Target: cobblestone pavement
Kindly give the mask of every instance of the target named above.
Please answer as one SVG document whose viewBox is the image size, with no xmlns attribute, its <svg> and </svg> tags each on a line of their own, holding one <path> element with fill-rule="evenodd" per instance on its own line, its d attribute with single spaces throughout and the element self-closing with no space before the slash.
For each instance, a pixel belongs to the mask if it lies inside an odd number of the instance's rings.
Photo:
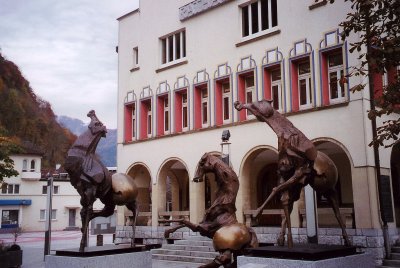
<svg viewBox="0 0 400 268">
<path fill-rule="evenodd" d="M 31 232 L 27 233 L 23 233 L 17 238 L 17 242 L 21 247 L 23 251 L 23 263 L 22 268 L 44 268 L 44 232 Z M 80 231 L 56 231 L 52 233 L 51 249 L 53 253 L 56 249 L 74 248 L 78 248 L 79 246 L 81 235 Z M 153 260 L 152 264 L 152 268 L 194 268 L 199 266 L 191 263 L 175 262 L 169 261 Z M 14 239 L 12 234 L 0 234 L 0 243 L 8 244 L 9 243 L 13 243 Z M 103 237 L 104 244 L 112 244 L 112 234 L 105 234 Z M 89 245 L 93 247 L 96 243 L 96 236 L 90 234 L 89 241 Z"/>
</svg>

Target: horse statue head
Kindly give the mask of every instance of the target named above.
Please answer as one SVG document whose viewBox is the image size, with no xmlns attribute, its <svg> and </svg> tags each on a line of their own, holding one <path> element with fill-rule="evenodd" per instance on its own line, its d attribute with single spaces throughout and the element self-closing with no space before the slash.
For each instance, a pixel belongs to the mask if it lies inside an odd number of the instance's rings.
<svg viewBox="0 0 400 268">
<path fill-rule="evenodd" d="M 215 167 L 215 164 L 220 161 L 222 162 L 222 160 L 217 156 L 213 155 L 209 153 L 205 153 L 201 158 L 198 164 L 198 165 L 193 181 L 196 182 L 202 182 L 206 173 L 214 171 Z"/>
</svg>

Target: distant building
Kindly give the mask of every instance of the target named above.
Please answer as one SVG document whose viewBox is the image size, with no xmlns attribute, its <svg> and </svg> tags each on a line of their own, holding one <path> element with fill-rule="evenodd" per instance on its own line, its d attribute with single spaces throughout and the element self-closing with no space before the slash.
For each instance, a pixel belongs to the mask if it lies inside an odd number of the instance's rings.
<svg viewBox="0 0 400 268">
<path fill-rule="evenodd" d="M 349 53 L 350 43 L 358 41 L 358 35 L 351 35 L 347 41 L 342 42 L 339 24 L 350 10 L 350 2 L 336 1 L 331 5 L 324 1 L 254 0 L 222 1 L 202 0 L 177 0 L 163 1 L 148 0 L 140 2 L 140 8 L 119 18 L 118 56 L 119 60 L 118 99 L 118 171 L 131 175 L 138 184 L 141 213 L 138 224 L 156 227 L 162 225 L 158 220 L 167 217 L 188 217 L 193 222 L 199 222 L 214 199 L 215 185 L 211 175 L 205 183 L 196 183 L 192 181 L 199 160 L 205 151 L 219 154 L 222 130 L 229 129 L 231 134 L 231 164 L 241 180 L 237 201 L 237 219 L 249 225 L 257 225 L 256 229 L 262 242 L 274 242 L 280 223 L 279 199 L 272 202 L 257 223 L 250 216 L 277 184 L 277 139 L 275 134 L 266 124 L 258 122 L 251 113 L 244 111 L 238 112 L 233 107 L 234 101 L 250 102 L 263 99 L 271 99 L 275 108 L 286 116 L 322 151 L 332 158 L 338 168 L 339 176 L 338 189 L 341 211 L 353 243 L 367 248 L 379 258 L 383 257 L 383 241 L 373 149 L 367 145 L 371 140 L 371 123 L 367 116 L 370 98 L 368 89 L 355 93 L 350 92 L 350 87 L 366 81 L 353 76 L 344 85 L 340 79 L 351 72 L 350 67 L 359 64 L 359 53 Z M 380 150 L 381 171 L 388 183 L 389 210 L 394 216 L 388 223 L 392 242 L 398 237 L 397 229 L 400 225 L 400 166 L 400 143 L 391 148 Z M 318 216 L 321 243 L 341 244 L 340 231 L 326 200 L 318 196 Z M 305 228 L 305 204 L 303 196 L 293 207 L 292 226 L 300 229 L 294 241 L 306 241 Z M 123 225 L 130 216 L 126 210 L 120 209 L 118 224 Z M 382 77 L 377 76 L 377 89 L 382 90 Z M 391 118 L 398 118 L 398 114 L 393 114 Z"/>
<path fill-rule="evenodd" d="M 14 167 L 19 173 L 18 177 L 6 178 L 0 193 L 1 228 L 4 232 L 11 228 L 21 227 L 23 231 L 44 231 L 47 206 L 47 181 L 49 176 L 53 176 L 52 228 L 52 230 L 79 230 L 81 225 L 80 212 L 80 197 L 77 191 L 71 184 L 68 174 L 60 170 L 56 171 L 52 170 L 41 173 L 41 161 L 43 153 L 33 147 L 34 146 L 24 144 L 25 153 L 11 156 L 14 161 Z M 97 225 L 96 220 L 92 221 L 92 229 L 103 229 L 111 231 L 115 228 L 115 215 L 108 218 L 97 219 L 99 225 Z M 96 201 L 94 205 L 95 210 L 99 210 L 104 206 L 100 201 Z"/>
</svg>

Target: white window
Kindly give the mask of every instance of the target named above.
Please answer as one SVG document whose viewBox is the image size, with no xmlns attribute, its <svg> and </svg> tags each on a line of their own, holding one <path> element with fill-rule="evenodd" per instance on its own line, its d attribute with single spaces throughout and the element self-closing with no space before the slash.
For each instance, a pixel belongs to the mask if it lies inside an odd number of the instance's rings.
<svg viewBox="0 0 400 268">
<path fill-rule="evenodd" d="M 28 163 L 26 159 L 25 160 L 24 158 L 23 163 L 22 171 L 25 172 L 28 170 Z"/>
<path fill-rule="evenodd" d="M 161 42 L 161 63 L 164 64 L 168 63 L 173 62 L 186 57 L 186 41 L 185 30 L 182 30 L 182 31 L 168 35 L 168 36 L 160 38 Z"/>
<path fill-rule="evenodd" d="M 338 54 L 333 54 L 328 56 L 328 69 L 329 89 L 330 99 L 332 102 L 339 101 L 343 100 L 345 97 L 345 92 L 344 85 L 341 85 L 340 81 L 344 77 L 343 60 L 342 53 L 336 53 Z"/>
<path fill-rule="evenodd" d="M 255 95 L 255 89 L 254 76 L 253 75 L 245 77 L 245 92 L 246 90 L 245 98 L 245 102 L 247 103 L 251 103 L 256 100 Z M 247 118 L 252 118 L 254 117 L 250 111 L 251 110 L 246 109 L 246 112 Z"/>
<path fill-rule="evenodd" d="M 182 129 L 183 131 L 187 131 L 188 129 L 188 108 L 187 93 L 182 93 Z"/>
<path fill-rule="evenodd" d="M 167 134 L 169 133 L 169 99 L 167 95 L 163 100 L 164 100 L 164 133 Z"/>
<path fill-rule="evenodd" d="M 45 209 L 41 209 L 40 212 L 40 220 L 46 220 L 46 214 L 47 214 Z M 51 218 L 52 220 L 56 220 L 57 218 L 57 209 L 52 209 L 52 213 Z"/>
<path fill-rule="evenodd" d="M 146 104 L 148 105 L 147 116 L 147 137 L 151 137 L 152 133 L 152 112 L 151 110 L 152 108 L 150 103 Z"/>
<path fill-rule="evenodd" d="M 40 209 L 40 220 L 45 220 L 46 218 L 46 210 L 42 209 L 41 211 Z"/>
<path fill-rule="evenodd" d="M 2 187 L 1 188 L 1 193 L 4 194 L 19 194 L 20 192 L 20 185 L 18 184 L 9 184 L 3 183 Z"/>
<path fill-rule="evenodd" d="M 298 66 L 298 82 L 299 96 L 300 108 L 310 108 L 312 105 L 312 93 L 311 74 L 310 63 L 307 59 L 307 61 L 299 63 Z"/>
<path fill-rule="evenodd" d="M 42 194 L 47 194 L 47 187 L 48 186 L 44 185 L 42 187 Z"/>
<path fill-rule="evenodd" d="M 59 194 L 59 186 L 54 186 L 53 189 L 53 194 Z"/>
<path fill-rule="evenodd" d="M 275 70 L 271 71 L 271 93 L 273 102 L 273 106 L 275 110 L 282 111 L 283 109 L 282 101 L 283 101 L 282 83 L 281 78 L 281 72 L 280 68 Z"/>
<path fill-rule="evenodd" d="M 231 96 L 230 83 L 228 82 L 222 84 L 222 95 L 223 117 L 223 122 L 225 123 L 229 123 L 231 116 Z"/>
<path fill-rule="evenodd" d="M 207 127 L 208 123 L 208 88 L 206 87 L 201 89 L 201 105 L 202 109 L 201 113 L 202 123 L 202 127 Z"/>
<path fill-rule="evenodd" d="M 30 169 L 31 172 L 34 172 L 35 170 L 35 164 L 36 164 L 35 160 L 31 160 Z"/>
<path fill-rule="evenodd" d="M 250 4 L 242 7 L 242 37 L 250 36 L 256 34 L 260 32 L 266 31 L 278 25 L 277 10 L 277 0 L 260 0 L 256 1 L 252 1 Z"/>
<path fill-rule="evenodd" d="M 134 104 L 132 107 L 132 127 L 131 125 L 132 129 L 132 140 L 135 140 L 136 134 L 136 108 Z"/>
<path fill-rule="evenodd" d="M 134 47 L 136 48 L 133 48 L 133 68 L 135 68 L 139 66 L 139 54 L 138 54 L 139 52 L 138 47 Z"/>
</svg>

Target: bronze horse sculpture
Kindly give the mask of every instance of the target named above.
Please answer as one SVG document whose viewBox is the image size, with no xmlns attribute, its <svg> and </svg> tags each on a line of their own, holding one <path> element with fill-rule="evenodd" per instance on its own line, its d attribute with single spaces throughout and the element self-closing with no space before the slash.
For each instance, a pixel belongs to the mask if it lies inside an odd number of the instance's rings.
<svg viewBox="0 0 400 268">
<path fill-rule="evenodd" d="M 252 229 L 238 222 L 236 218 L 236 205 L 235 207 L 236 198 L 239 187 L 239 181 L 235 172 L 224 162 L 220 158 L 209 153 L 205 153 L 199 162 L 194 181 L 199 182 L 203 181 L 203 176 L 207 173 L 214 173 L 217 186 L 216 198 L 209 209 L 206 210 L 203 220 L 198 225 L 185 220 L 172 220 L 169 222 L 180 222 L 178 226 L 165 231 L 165 237 L 168 238 L 170 234 L 180 228 L 187 227 L 196 232 L 200 232 L 201 235 L 211 238 L 213 242 L 214 249 L 220 253 L 213 261 L 200 267 L 207 268 L 218 267 L 222 265 L 227 268 L 230 267 L 236 267 L 236 256 L 242 252 L 245 248 L 258 246 L 258 241 L 256 235 Z"/>
<path fill-rule="evenodd" d="M 254 213 L 253 218 L 257 218 L 261 214 L 264 207 L 279 193 L 281 194 L 281 201 L 284 211 L 284 217 L 282 218 L 281 231 L 278 237 L 278 245 L 284 246 L 286 226 L 288 230 L 287 237 L 288 248 L 293 247 L 290 216 L 293 208 L 293 203 L 299 199 L 302 188 L 308 184 L 317 192 L 323 195 L 330 203 L 332 207 L 336 218 L 341 228 L 345 245 L 351 245 L 350 241 L 346 232 L 344 223 L 340 215 L 337 193 L 335 187 L 338 180 L 338 174 L 336 166 L 330 158 L 325 154 L 317 150 L 312 142 L 285 117 L 273 108 L 269 99 L 245 104 L 237 101 L 234 104 L 236 110 L 248 109 L 259 121 L 267 123 L 277 135 L 278 139 L 278 175 L 280 179 L 280 184 L 273 189 L 271 193 L 262 205 Z"/>
<path fill-rule="evenodd" d="M 138 212 L 137 208 L 136 199 L 138 192 L 137 188 L 133 180 L 130 176 L 124 174 L 118 173 L 111 176 L 108 170 L 98 158 L 95 153 L 98 144 L 101 138 L 106 136 L 107 130 L 105 126 L 101 123 L 92 109 L 87 115 L 91 120 L 87 131 L 80 135 L 69 150 L 64 166 L 70 177 L 71 183 L 78 192 L 81 197 L 80 201 L 82 208 L 80 213 L 82 222 L 82 237 L 79 249 L 82 253 L 87 245 L 87 236 L 89 221 L 97 217 L 107 217 L 113 214 L 116 205 L 125 205 L 133 214 L 133 218 L 132 224 L 133 232 L 135 232 L 136 217 Z M 105 207 L 99 212 L 93 211 L 93 204 L 98 197 Z M 131 240 L 131 246 L 134 246 L 134 234 Z"/>
</svg>

